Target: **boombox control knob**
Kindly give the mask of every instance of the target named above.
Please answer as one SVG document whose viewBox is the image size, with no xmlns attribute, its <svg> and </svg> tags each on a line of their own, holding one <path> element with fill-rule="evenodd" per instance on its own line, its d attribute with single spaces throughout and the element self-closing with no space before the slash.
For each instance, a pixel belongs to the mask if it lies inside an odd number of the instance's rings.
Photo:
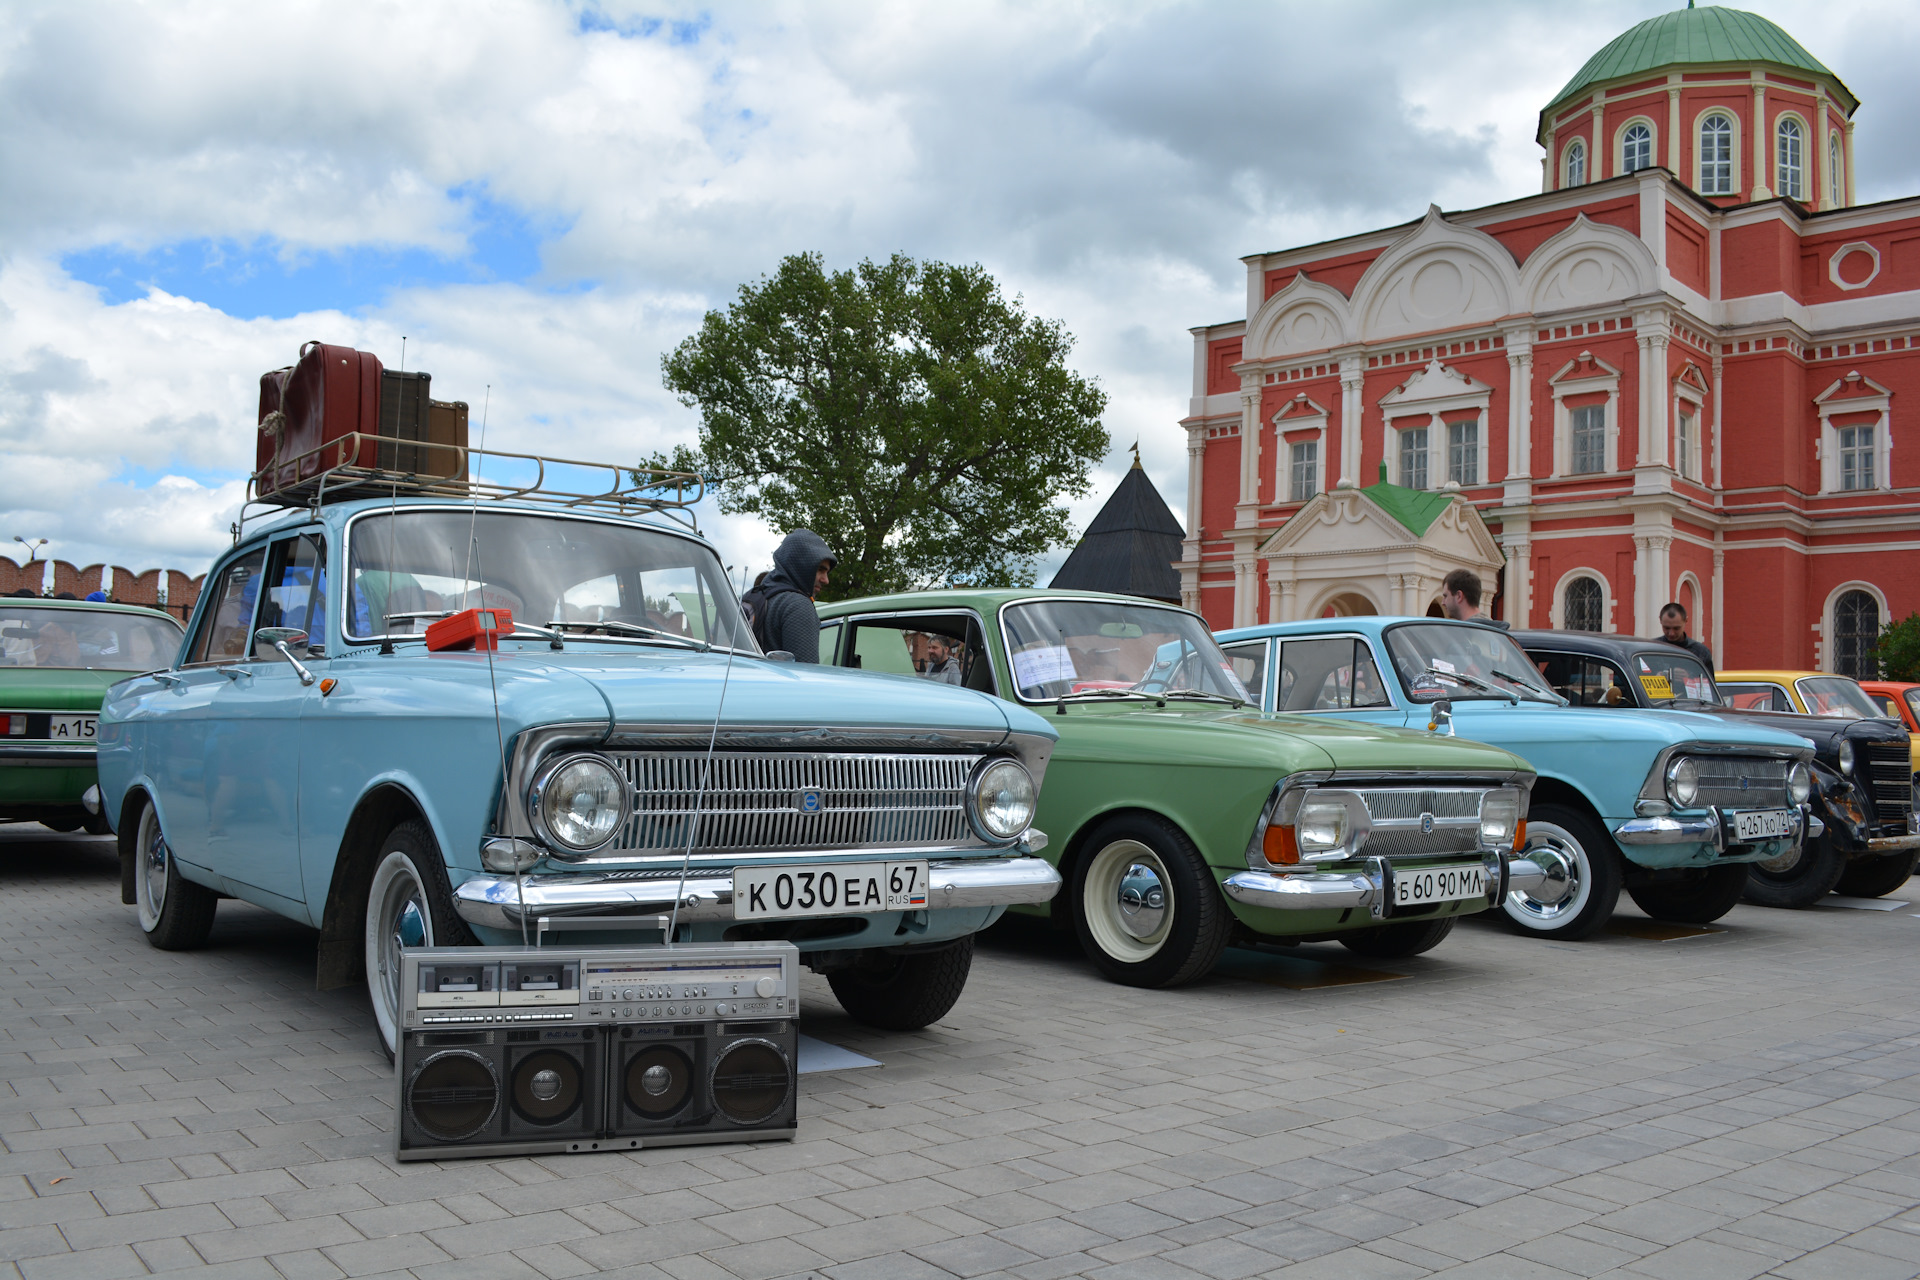
<svg viewBox="0 0 1920 1280">
<path fill-rule="evenodd" d="M 774 995 L 778 987 L 777 981 L 771 976 L 760 978 L 755 985 L 755 993 L 762 998 L 768 998 Z"/>
</svg>

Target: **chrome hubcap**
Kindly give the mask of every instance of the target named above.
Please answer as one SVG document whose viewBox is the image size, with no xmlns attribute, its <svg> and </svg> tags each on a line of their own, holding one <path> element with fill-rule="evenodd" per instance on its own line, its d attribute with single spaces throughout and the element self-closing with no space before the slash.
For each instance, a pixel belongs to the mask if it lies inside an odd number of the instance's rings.
<svg viewBox="0 0 1920 1280">
<path fill-rule="evenodd" d="M 149 905 L 156 915 L 163 909 L 167 891 L 167 871 L 169 849 L 156 821 L 154 822 L 143 860 L 146 894 Z"/>
<path fill-rule="evenodd" d="M 1791 872 L 1797 867 L 1803 855 L 1803 848 L 1799 845 L 1776 857 L 1760 861 L 1753 864 L 1765 872 L 1776 875 L 1783 875 Z"/>
<path fill-rule="evenodd" d="M 406 950 L 433 945 L 432 923 L 419 875 L 408 856 L 396 850 L 387 854 L 376 868 L 370 890 L 366 923 L 366 961 L 369 989 L 378 1023 L 389 1045 L 397 1044 L 403 958 Z"/>
<path fill-rule="evenodd" d="M 1586 853 L 1572 834 L 1548 823 L 1530 823 L 1532 842 L 1524 855 L 1547 870 L 1546 881 L 1534 892 L 1511 891 L 1504 906 L 1510 917 L 1524 925 L 1535 928 L 1556 926 L 1566 918 L 1577 914 L 1585 905 L 1591 885 Z"/>
<path fill-rule="evenodd" d="M 1118 922 L 1124 930 L 1136 939 L 1147 939 L 1158 933 L 1164 925 L 1166 914 L 1166 888 L 1155 868 L 1143 862 L 1134 862 L 1126 870 L 1121 880 L 1118 896 Z"/>
<path fill-rule="evenodd" d="M 1536 902 L 1546 905 L 1556 905 L 1565 901 L 1577 889 L 1579 877 L 1578 863 L 1563 849 L 1549 845 L 1528 851 L 1527 856 L 1546 871 L 1547 875 L 1539 890 L 1528 895 Z"/>
</svg>

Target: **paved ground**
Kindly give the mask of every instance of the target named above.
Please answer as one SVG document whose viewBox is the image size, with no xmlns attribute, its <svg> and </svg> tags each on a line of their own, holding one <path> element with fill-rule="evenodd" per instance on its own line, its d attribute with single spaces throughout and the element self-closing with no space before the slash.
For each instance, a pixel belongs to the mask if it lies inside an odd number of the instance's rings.
<svg viewBox="0 0 1920 1280">
<path fill-rule="evenodd" d="M 811 976 L 803 1009 L 809 1033 L 881 1058 L 885 1067 L 803 1077 L 799 1143 L 399 1166 L 390 1159 L 390 1077 L 358 993 L 314 993 L 312 935 L 230 902 L 207 951 L 173 955 L 148 948 L 118 896 L 110 843 L 0 827 L 0 1276 L 111 1277 L 193 1268 L 217 1276 L 712 1277 L 1356 1277 L 1420 1276 L 1899 1277 L 1920 1275 L 1920 910 L 1735 911 L 1722 932 L 1674 936 L 1627 911 L 1618 933 L 1580 946 L 1530 943 L 1486 925 L 1464 926 L 1429 958 L 1353 967 L 1339 947 L 1301 947 L 1298 959 L 1232 953 L 1220 977 L 1181 992 L 1138 992 L 1102 983 L 1067 950 L 1030 930 L 991 939 L 961 1005 L 928 1033 L 888 1037 L 855 1029 Z"/>
</svg>

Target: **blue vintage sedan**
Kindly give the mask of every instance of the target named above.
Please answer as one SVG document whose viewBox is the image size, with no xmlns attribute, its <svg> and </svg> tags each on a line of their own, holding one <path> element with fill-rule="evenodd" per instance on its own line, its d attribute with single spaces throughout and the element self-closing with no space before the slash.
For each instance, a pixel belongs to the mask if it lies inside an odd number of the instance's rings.
<svg viewBox="0 0 1920 1280">
<path fill-rule="evenodd" d="M 1585 938 L 1610 918 L 1622 888 L 1649 916 L 1696 923 L 1717 919 L 1735 906 L 1746 884 L 1748 864 L 1788 854 L 1819 827 L 1809 811 L 1812 745 L 1797 735 L 1684 711 L 1624 710 L 1602 719 L 1566 706 L 1508 634 L 1488 626 L 1430 618 L 1344 617 L 1226 630 L 1215 636 L 1264 709 L 1458 733 L 1514 751 L 1538 769 L 1527 827 L 1526 856 L 1550 873 L 1539 887 L 1507 896 L 1505 914 L 1519 933 L 1558 938 Z"/>
<path fill-rule="evenodd" d="M 247 533 L 214 566 L 178 657 L 166 669 L 115 684 L 101 713 L 98 760 L 105 805 L 120 837 L 124 896 L 155 946 L 184 949 L 205 941 L 220 897 L 241 898 L 318 929 L 321 987 L 366 980 L 384 1043 L 392 1050 L 401 951 L 408 946 L 529 943 L 563 930 L 568 944 L 780 939 L 794 941 L 853 1016 L 883 1028 L 918 1028 L 947 1012 L 965 984 L 975 935 L 1012 904 L 1048 900 L 1060 884 L 1030 823 L 1056 734 L 1040 716 L 983 694 L 923 682 L 879 687 L 857 674 L 770 660 L 758 652 L 712 545 L 687 529 L 608 495 L 465 502 L 407 491 L 295 509 Z M 442 648 L 426 629 L 438 620 L 494 629 L 496 647 Z"/>
</svg>

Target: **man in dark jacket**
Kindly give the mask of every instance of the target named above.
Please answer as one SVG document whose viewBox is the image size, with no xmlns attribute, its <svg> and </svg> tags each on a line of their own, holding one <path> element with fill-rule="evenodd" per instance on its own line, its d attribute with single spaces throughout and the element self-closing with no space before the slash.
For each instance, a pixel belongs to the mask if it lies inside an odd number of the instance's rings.
<svg viewBox="0 0 1920 1280">
<path fill-rule="evenodd" d="M 1440 601 L 1445 616 L 1451 619 L 1468 621 L 1504 631 L 1509 629 L 1509 623 L 1485 616 L 1480 609 L 1483 593 L 1483 585 L 1478 575 L 1467 569 L 1457 569 L 1450 572 L 1443 581 Z"/>
<path fill-rule="evenodd" d="M 819 663 L 819 621 L 813 598 L 828 582 L 829 572 L 838 560 L 821 537 L 807 529 L 797 529 L 789 533 L 774 554 L 774 568 L 753 594 L 758 596 L 756 616 L 764 618 L 755 629 L 768 651 L 786 650 L 799 662 Z"/>
<path fill-rule="evenodd" d="M 1710 675 L 1715 674 L 1715 666 L 1710 648 L 1687 634 L 1688 615 L 1684 606 L 1677 602 L 1670 602 L 1660 610 L 1661 638 L 1664 642 L 1687 650 L 1700 661 Z"/>
</svg>

